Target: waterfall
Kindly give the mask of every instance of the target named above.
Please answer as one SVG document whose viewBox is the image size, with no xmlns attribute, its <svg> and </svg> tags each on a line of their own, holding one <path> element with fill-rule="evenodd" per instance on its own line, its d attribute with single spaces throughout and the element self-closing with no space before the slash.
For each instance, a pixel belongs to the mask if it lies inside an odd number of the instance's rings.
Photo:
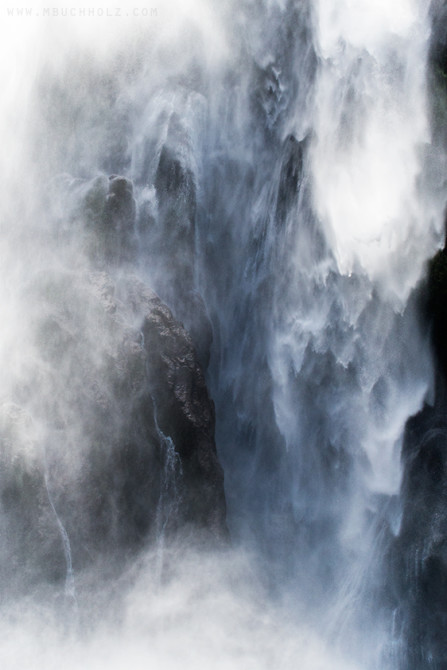
<svg viewBox="0 0 447 670">
<path fill-rule="evenodd" d="M 439 402 L 437 375 L 424 306 L 428 262 L 444 244 L 445 154 L 441 129 L 446 95 L 437 91 L 429 54 L 439 29 L 431 29 L 438 4 L 414 0 L 230 0 L 219 6 L 209 0 L 166 0 L 153 8 L 126 0 L 117 7 L 91 0 L 85 8 L 58 2 L 2 10 L 3 73 L 0 233 L 2 308 L 0 407 L 0 578 L 5 589 L 0 618 L 6 632 L 0 642 L 1 667 L 41 668 L 64 661 L 68 668 L 179 667 L 404 670 L 411 633 L 412 600 L 400 597 L 395 565 L 406 565 L 405 579 L 416 581 L 423 534 L 409 512 L 408 491 L 417 490 L 416 458 L 406 456 L 415 414 Z M 62 581 L 76 604 L 76 631 L 61 626 L 57 592 Z M 223 466 L 229 543 L 217 503 L 221 478 L 217 457 Z M 443 668 L 441 660 L 420 640 L 425 667 Z"/>
</svg>

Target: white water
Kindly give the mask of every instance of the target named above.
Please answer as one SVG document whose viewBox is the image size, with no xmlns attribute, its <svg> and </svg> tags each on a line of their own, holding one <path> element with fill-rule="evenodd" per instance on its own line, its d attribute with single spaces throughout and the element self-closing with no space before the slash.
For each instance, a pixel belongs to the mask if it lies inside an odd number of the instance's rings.
<svg viewBox="0 0 447 670">
<path fill-rule="evenodd" d="M 155 15 L 142 18 L 3 16 L 2 25 L 1 185 L 3 310 L 0 360 L 4 371 L 0 394 L 7 401 L 21 388 L 37 386 L 27 397 L 28 411 L 42 423 L 56 393 L 61 406 L 69 405 L 31 336 L 40 308 L 28 289 L 42 270 L 67 264 L 82 269 L 86 261 L 56 184 L 62 172 L 82 180 L 117 171 L 132 179 L 140 212 L 147 206 L 157 222 L 158 205 L 153 183 L 161 146 L 167 141 L 194 175 L 198 189 L 195 285 L 203 294 L 215 330 L 208 381 L 217 409 L 217 444 L 226 475 L 230 530 L 236 546 L 225 556 L 195 554 L 163 546 L 163 557 L 174 565 L 167 583 L 160 583 L 159 555 L 150 549 L 111 586 L 98 568 L 76 577 L 81 631 L 60 632 L 53 591 L 46 587 L 5 607 L 0 653 L 1 668 L 101 667 L 272 668 L 315 670 L 397 667 L 390 650 L 388 620 L 378 615 L 369 597 L 381 573 L 377 526 L 382 514 L 398 529 L 399 513 L 381 512 L 382 499 L 398 493 L 401 479 L 400 451 L 404 425 L 430 392 L 432 372 L 426 337 L 420 332 L 413 293 L 427 260 L 441 243 L 443 202 L 428 182 L 425 165 L 432 159 L 426 79 L 429 26 L 424 2 L 323 1 L 291 10 L 282 2 L 227 4 L 221 8 L 199 1 L 162 3 Z M 290 132 L 310 143 L 300 192 L 279 227 L 276 209 L 283 141 Z M 176 498 L 176 465 L 170 438 L 160 435 L 167 451 L 160 504 L 160 536 Z M 139 272 L 161 291 L 170 260 L 151 257 L 151 242 L 164 233 L 155 227 L 152 240 L 140 238 Z M 67 482 L 82 467 L 82 421 L 67 409 Z M 99 358 L 107 351 L 108 335 L 86 314 L 87 338 Z M 66 587 L 72 576 L 69 539 L 47 494 L 58 523 L 67 563 Z M 169 123 L 176 117 L 180 132 L 169 135 Z M 123 15 L 134 6 L 123 2 Z"/>
<path fill-rule="evenodd" d="M 432 219 L 421 190 L 421 175 L 425 153 L 430 142 L 430 130 L 428 125 L 425 56 L 429 34 L 426 4 L 403 0 L 395 3 L 367 2 L 318 3 L 318 49 L 323 61 L 316 85 L 315 143 L 313 161 L 317 210 L 324 221 L 340 273 L 345 274 L 363 270 L 374 280 L 386 282 L 385 290 L 404 302 L 420 276 L 423 263 L 432 250 L 434 239 L 440 234 L 439 221 Z"/>
<path fill-rule="evenodd" d="M 400 481 L 400 439 L 406 419 L 419 409 L 430 385 L 430 365 L 423 342 L 418 339 L 418 327 L 407 299 L 423 273 L 426 261 L 442 238 L 442 218 L 424 192 L 424 167 L 430 147 L 425 57 L 429 33 L 427 9 L 422 3 L 404 1 L 390 4 L 378 2 L 316 3 L 316 47 L 320 60 L 313 93 L 312 115 L 311 174 L 312 199 L 329 248 L 323 255 L 319 244 L 298 234 L 291 257 L 293 281 L 287 313 L 279 315 L 283 322 L 274 335 L 272 372 L 278 379 L 275 404 L 278 421 L 288 442 L 295 442 L 304 418 L 296 418 L 296 397 L 288 400 L 290 368 L 312 386 L 316 362 L 307 363 L 309 347 L 319 356 L 331 351 L 340 370 L 332 392 L 321 388 L 317 393 L 339 396 L 323 398 L 325 414 L 344 432 L 340 439 L 362 449 L 370 462 L 369 489 L 390 494 L 398 492 Z M 351 366 L 357 379 L 352 390 L 339 381 Z M 332 426 L 332 441 L 338 440 Z M 306 216 L 298 210 L 295 217 Z"/>
</svg>

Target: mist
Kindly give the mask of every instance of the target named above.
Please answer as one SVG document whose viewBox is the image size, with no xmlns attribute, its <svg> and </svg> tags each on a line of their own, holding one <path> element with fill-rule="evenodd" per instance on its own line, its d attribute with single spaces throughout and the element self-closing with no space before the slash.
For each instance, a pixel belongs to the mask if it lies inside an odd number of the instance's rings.
<svg viewBox="0 0 447 670">
<path fill-rule="evenodd" d="M 407 420 L 433 401 L 436 379 L 428 329 L 421 316 L 421 289 L 429 260 L 443 244 L 443 148 L 433 132 L 429 81 L 430 13 L 423 2 L 243 0 L 223 2 L 165 0 L 152 8 L 128 1 L 112 7 L 90 1 L 85 7 L 57 3 L 2 8 L 1 39 L 0 275 L 2 288 L 0 346 L 0 578 L 1 668 L 161 668 L 393 669 L 401 668 L 406 639 L 396 622 L 390 560 L 402 523 L 402 454 Z M 182 393 L 187 375 L 191 398 Z"/>
</svg>

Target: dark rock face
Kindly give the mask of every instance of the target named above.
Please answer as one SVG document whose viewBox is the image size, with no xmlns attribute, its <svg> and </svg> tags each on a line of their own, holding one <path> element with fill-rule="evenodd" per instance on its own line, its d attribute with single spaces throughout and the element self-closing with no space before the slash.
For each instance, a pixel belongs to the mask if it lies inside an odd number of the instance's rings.
<svg viewBox="0 0 447 670">
<path fill-rule="evenodd" d="M 135 243 L 134 239 L 136 208 L 133 196 L 133 184 L 125 178 L 112 175 L 109 179 L 108 191 L 105 203 L 103 217 L 104 234 L 105 246 L 105 255 L 106 261 L 118 262 L 131 261 L 135 255 Z"/>
<path fill-rule="evenodd" d="M 225 503 L 223 493 L 223 474 L 217 459 L 214 437 L 215 419 L 214 405 L 209 397 L 204 378 L 191 340 L 184 329 L 174 321 L 171 313 L 160 301 L 152 298 L 150 311 L 146 314 L 142 329 L 145 341 L 151 344 L 146 348 L 148 357 L 150 384 L 156 408 L 158 424 L 163 433 L 170 436 L 180 457 L 184 481 L 191 484 L 183 486 L 184 521 L 212 529 L 217 535 L 225 526 Z"/>
<path fill-rule="evenodd" d="M 86 230 L 91 236 L 87 252 L 93 262 L 100 265 L 125 263 L 135 260 L 136 248 L 135 234 L 136 210 L 132 182 L 122 177 L 113 175 L 108 178 L 104 177 L 98 177 L 87 184 L 82 195 L 78 209 L 78 215 L 85 224 Z"/>
<path fill-rule="evenodd" d="M 152 541 L 180 536 L 200 537 L 209 544 L 225 542 L 227 537 L 222 469 L 218 461 L 214 437 L 214 409 L 192 339 L 156 294 L 128 272 L 135 211 L 131 182 L 122 177 L 100 178 L 90 185 L 82 203 L 92 269 L 48 269 L 33 279 L 29 288 L 29 304 L 33 306 L 32 355 L 27 369 L 17 383 L 13 399 L 0 405 L 1 470 L 0 499 L 6 517 L 7 551 L 11 564 L 19 567 L 16 578 L 22 586 L 41 580 L 58 581 L 68 574 L 68 545 L 72 565 L 76 571 L 102 557 L 113 555 L 116 562 Z"/>
<path fill-rule="evenodd" d="M 445 27 L 447 20 L 447 6 L 443 0 L 434 0 L 431 4 L 430 9 L 432 21 L 432 31 L 430 47 L 430 59 L 432 63 L 444 76 L 447 72 L 447 39 L 445 31 Z"/>
<path fill-rule="evenodd" d="M 430 329 L 435 372 L 435 397 L 433 406 L 425 406 L 422 411 L 407 422 L 402 454 L 404 475 L 401 494 L 403 514 L 400 532 L 391 547 L 391 581 L 396 587 L 394 603 L 397 624 L 396 633 L 404 642 L 400 666 L 404 670 L 418 670 L 425 668 L 444 670 L 447 666 L 447 416 L 447 250 L 444 246 L 429 263 L 426 285 L 423 290 L 421 316 Z M 432 131 L 438 142 L 445 145 L 446 140 L 447 44 L 446 34 L 447 6 L 443 0 L 435 0 L 430 6 L 432 29 L 429 54 L 429 79 L 431 94 Z"/>
<path fill-rule="evenodd" d="M 407 422 L 402 455 L 404 468 L 404 475 L 401 494 L 403 505 L 403 514 L 400 532 L 392 547 L 392 582 L 396 587 L 394 607 L 397 613 L 398 633 L 404 638 L 406 651 L 401 658 L 401 667 L 412 670 L 429 667 L 442 670 L 446 667 L 447 651 L 447 639 L 445 635 L 447 624 L 447 416 L 446 408 L 447 370 L 447 254 L 443 249 L 432 260 L 429 267 L 424 314 L 431 326 L 432 343 L 436 370 L 436 394 L 434 406 L 425 406 L 423 410 Z"/>
<path fill-rule="evenodd" d="M 432 408 L 426 407 L 421 413 L 409 420 L 406 430 L 403 456 L 405 465 L 402 495 L 404 506 L 401 529 L 392 551 L 392 580 L 395 590 L 395 603 L 399 633 L 404 637 L 406 650 L 401 661 L 401 668 L 444 668 L 447 655 L 447 642 L 445 636 L 445 627 L 447 622 L 447 519 L 445 512 L 447 505 L 447 423 L 444 416 Z"/>
<path fill-rule="evenodd" d="M 283 152 L 277 201 L 276 221 L 283 227 L 287 214 L 296 202 L 301 184 L 303 173 L 304 151 L 303 147 L 304 141 L 298 142 L 295 137 L 291 135 L 285 140 Z"/>
<path fill-rule="evenodd" d="M 446 344 L 447 340 L 447 250 L 444 248 L 438 252 L 432 260 L 429 268 L 427 312 L 432 325 L 432 340 L 435 356 L 440 365 L 443 378 L 447 380 L 447 348 Z"/>
<path fill-rule="evenodd" d="M 142 226 L 153 230 L 149 241 L 152 247 L 150 257 L 155 270 L 155 289 L 172 310 L 175 316 L 185 327 L 192 337 L 201 364 L 205 369 L 208 364 L 213 335 L 212 328 L 203 299 L 194 288 L 197 197 L 195 176 L 187 158 L 190 153 L 188 139 L 175 114 L 170 123 L 167 141 L 161 150 L 154 181 L 158 204 L 158 226 Z"/>
<path fill-rule="evenodd" d="M 202 367 L 207 368 L 213 336 L 212 328 L 203 299 L 194 287 L 196 195 L 195 178 L 190 168 L 185 165 L 182 157 L 170 147 L 174 140 L 181 143 L 182 139 L 173 119 L 170 135 L 175 137 L 162 148 L 155 177 L 155 186 L 158 203 L 157 222 L 153 217 L 153 213 L 143 207 L 137 216 L 132 182 L 121 176 L 99 177 L 75 189 L 74 217 L 80 224 L 80 235 L 85 237 L 85 252 L 94 265 L 103 269 L 126 265 L 129 269 L 137 260 L 139 243 L 148 256 L 152 271 L 154 288 L 191 336 Z"/>
</svg>

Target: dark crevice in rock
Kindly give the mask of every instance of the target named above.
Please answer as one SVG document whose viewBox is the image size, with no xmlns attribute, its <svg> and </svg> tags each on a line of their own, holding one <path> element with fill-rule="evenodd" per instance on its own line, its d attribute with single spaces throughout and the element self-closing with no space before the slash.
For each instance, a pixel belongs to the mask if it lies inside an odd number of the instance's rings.
<svg viewBox="0 0 447 670">
<path fill-rule="evenodd" d="M 276 215 L 275 219 L 279 226 L 283 226 L 288 213 L 296 203 L 300 188 L 303 175 L 304 152 L 303 141 L 299 142 L 291 135 L 285 140 L 281 168 L 277 200 Z"/>
</svg>

